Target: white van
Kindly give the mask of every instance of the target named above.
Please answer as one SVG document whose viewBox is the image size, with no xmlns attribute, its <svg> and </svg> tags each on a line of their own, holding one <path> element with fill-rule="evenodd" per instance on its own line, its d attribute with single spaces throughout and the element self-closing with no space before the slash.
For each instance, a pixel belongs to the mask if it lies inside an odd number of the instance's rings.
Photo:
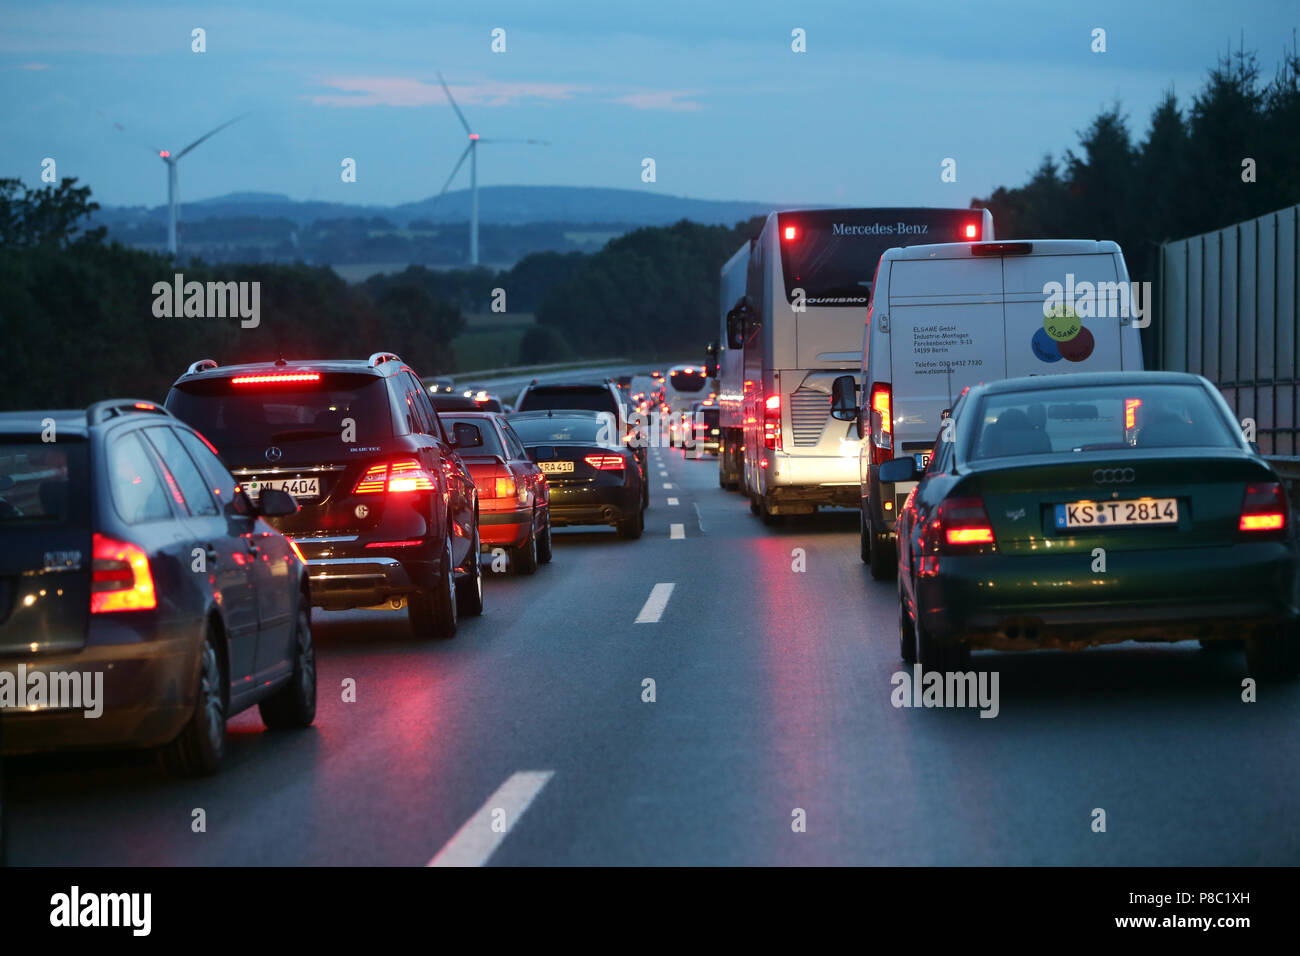
<svg viewBox="0 0 1300 956">
<path fill-rule="evenodd" d="M 853 376 L 841 376 L 833 385 L 832 415 L 839 420 L 856 421 L 863 440 L 859 460 L 861 556 L 878 580 L 896 573 L 895 517 L 915 482 L 881 486 L 876 473 L 881 461 L 913 454 L 921 467 L 927 465 L 945 413 L 968 385 L 1020 376 L 1143 369 L 1139 328 L 1150 322 L 1150 290 L 1132 288 L 1120 246 L 1110 241 L 1060 239 L 908 246 L 886 250 L 879 262 L 866 321 L 859 402 Z"/>
</svg>

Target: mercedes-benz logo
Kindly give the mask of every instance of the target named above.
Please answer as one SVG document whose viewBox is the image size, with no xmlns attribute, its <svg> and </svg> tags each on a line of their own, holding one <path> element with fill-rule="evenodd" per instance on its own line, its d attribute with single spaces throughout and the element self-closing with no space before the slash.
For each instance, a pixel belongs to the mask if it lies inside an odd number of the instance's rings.
<svg viewBox="0 0 1300 956">
<path fill-rule="evenodd" d="M 1109 469 L 1096 469 L 1092 474 L 1093 481 L 1098 484 L 1121 483 L 1126 483 L 1134 481 L 1135 473 L 1133 468 L 1113 468 Z"/>
<path fill-rule="evenodd" d="M 273 462 L 278 461 L 282 458 L 283 454 L 282 450 L 277 446 L 269 446 L 264 453 L 267 460 Z"/>
</svg>

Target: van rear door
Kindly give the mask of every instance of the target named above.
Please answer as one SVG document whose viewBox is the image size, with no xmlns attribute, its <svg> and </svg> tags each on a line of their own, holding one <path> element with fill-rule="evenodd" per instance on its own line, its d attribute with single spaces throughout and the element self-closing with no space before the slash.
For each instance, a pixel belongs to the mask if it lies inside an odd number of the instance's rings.
<svg viewBox="0 0 1300 956">
<path fill-rule="evenodd" d="M 1120 307 L 1128 302 L 1127 276 L 1122 274 L 1112 252 L 1066 255 L 1007 256 L 1003 260 L 1006 295 L 1006 377 L 1122 370 Z M 1093 290 L 1093 309 L 1079 308 L 1083 315 L 1068 307 L 1050 318 L 1044 312 L 1048 297 L 1045 285 L 1058 282 L 1065 290 Z"/>
<path fill-rule="evenodd" d="M 950 408 L 967 385 L 1006 378 L 1002 261 L 994 257 L 969 257 L 938 260 L 894 260 L 890 265 L 888 314 L 895 458 L 904 454 L 927 455 L 939 430 L 942 410 Z"/>
</svg>

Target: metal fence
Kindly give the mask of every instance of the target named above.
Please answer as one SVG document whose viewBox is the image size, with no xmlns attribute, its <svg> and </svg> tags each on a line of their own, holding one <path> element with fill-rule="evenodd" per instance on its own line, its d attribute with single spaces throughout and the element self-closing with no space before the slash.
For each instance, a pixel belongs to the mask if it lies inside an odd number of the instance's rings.
<svg viewBox="0 0 1300 956">
<path fill-rule="evenodd" d="M 1252 419 L 1260 450 L 1294 473 L 1300 458 L 1300 342 L 1297 307 L 1300 298 L 1300 204 L 1213 232 L 1163 244 L 1160 261 L 1160 306 L 1157 332 L 1159 368 L 1200 373 L 1217 385 L 1241 420 Z"/>
</svg>

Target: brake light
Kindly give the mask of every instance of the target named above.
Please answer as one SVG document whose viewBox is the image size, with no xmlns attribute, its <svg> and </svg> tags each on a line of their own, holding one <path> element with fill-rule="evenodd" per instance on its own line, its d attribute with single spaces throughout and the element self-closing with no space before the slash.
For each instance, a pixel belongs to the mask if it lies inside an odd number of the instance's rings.
<svg viewBox="0 0 1300 956">
<path fill-rule="evenodd" d="M 232 384 L 238 385 L 253 384 L 276 384 L 300 382 L 318 382 L 321 377 L 319 373 L 309 372 L 302 373 L 284 373 L 236 376 L 232 378 Z"/>
<path fill-rule="evenodd" d="M 1286 528 L 1287 503 L 1284 491 L 1279 482 L 1247 484 L 1239 524 L 1239 531 L 1256 533 L 1282 531 Z"/>
<path fill-rule="evenodd" d="M 981 497 L 960 497 L 944 500 L 923 530 L 921 537 L 921 554 L 917 572 L 919 576 L 928 577 L 938 574 L 941 555 L 974 551 L 978 553 L 990 546 L 996 547 L 995 536 Z"/>
<path fill-rule="evenodd" d="M 780 451 L 782 447 L 781 416 L 780 409 L 780 394 L 770 395 L 765 401 L 764 408 L 764 446 L 769 449 Z"/>
<path fill-rule="evenodd" d="M 384 492 L 397 493 L 416 491 L 432 491 L 436 488 L 431 475 L 414 459 L 404 459 L 388 463 L 382 463 L 370 466 L 353 489 L 354 495 L 373 494 Z"/>
<path fill-rule="evenodd" d="M 515 497 L 517 493 L 517 488 L 515 480 L 511 475 L 502 477 L 489 477 L 482 479 L 482 483 L 479 487 L 481 496 L 490 499 Z"/>
<path fill-rule="evenodd" d="M 965 235 L 966 239 L 971 240 L 978 238 L 978 230 L 975 224 L 972 223 L 965 226 Z"/>
<path fill-rule="evenodd" d="M 157 605 L 154 583 L 147 555 L 138 546 L 95 533 L 92 540 L 91 613 L 154 609 Z"/>
<path fill-rule="evenodd" d="M 583 459 L 588 465 L 599 470 L 624 470 L 625 464 L 623 457 L 619 455 L 588 455 Z"/>
<path fill-rule="evenodd" d="M 1142 404 L 1141 399 L 1125 399 L 1125 428 L 1128 430 L 1134 429 L 1136 422 L 1136 414 L 1137 410 Z"/>
<path fill-rule="evenodd" d="M 783 233 L 785 240 L 790 241 L 795 240 L 797 233 L 795 226 L 786 226 Z"/>
<path fill-rule="evenodd" d="M 892 415 L 892 389 L 889 383 L 878 383 L 873 386 L 868 407 L 870 411 L 871 460 L 874 465 L 893 458 Z"/>
<path fill-rule="evenodd" d="M 972 246 L 972 255 L 983 256 L 1026 255 L 1032 253 L 1032 242 L 988 242 Z"/>
<path fill-rule="evenodd" d="M 366 548 L 383 548 L 412 547 L 419 546 L 424 543 L 423 539 L 408 539 L 404 540 L 380 541 L 370 542 L 366 544 Z"/>
</svg>

